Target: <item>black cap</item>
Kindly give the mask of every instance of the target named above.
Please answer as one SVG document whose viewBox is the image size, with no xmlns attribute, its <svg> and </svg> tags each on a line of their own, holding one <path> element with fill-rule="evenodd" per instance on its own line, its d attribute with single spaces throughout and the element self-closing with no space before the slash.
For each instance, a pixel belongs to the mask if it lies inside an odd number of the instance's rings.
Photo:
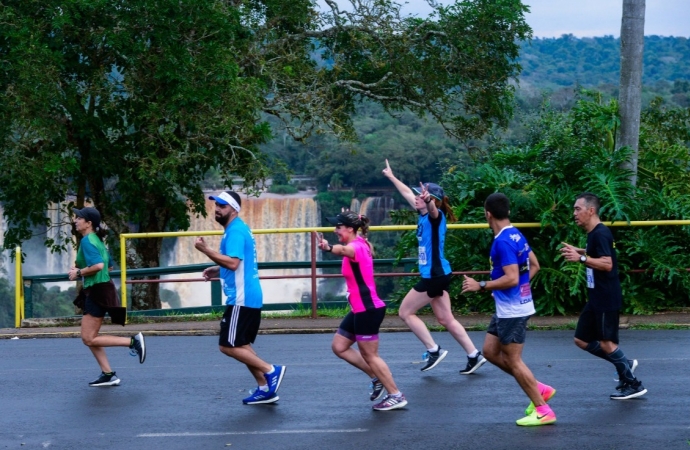
<svg viewBox="0 0 690 450">
<path fill-rule="evenodd" d="M 101 220 L 101 216 L 98 210 L 92 207 L 86 207 L 81 209 L 73 208 L 72 210 L 76 216 L 82 218 L 91 223 L 94 230 L 96 230 L 100 225 Z"/>
<path fill-rule="evenodd" d="M 326 218 L 328 222 L 336 226 L 340 225 L 344 225 L 348 227 L 358 228 L 362 225 L 360 216 L 352 211 L 345 211 L 340 213 L 334 217 L 328 217 Z"/>
</svg>

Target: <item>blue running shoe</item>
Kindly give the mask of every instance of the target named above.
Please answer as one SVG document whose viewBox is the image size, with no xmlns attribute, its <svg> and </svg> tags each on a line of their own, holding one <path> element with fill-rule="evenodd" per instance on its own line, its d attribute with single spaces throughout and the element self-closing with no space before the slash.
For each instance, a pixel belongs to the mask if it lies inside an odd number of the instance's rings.
<svg viewBox="0 0 690 450">
<path fill-rule="evenodd" d="M 279 400 L 279 397 L 274 393 L 266 392 L 256 388 L 250 391 L 250 396 L 242 400 L 244 404 L 248 405 L 259 404 L 266 404 L 273 403 Z"/>
<path fill-rule="evenodd" d="M 264 374 L 269 388 L 269 393 L 273 394 L 277 393 L 281 383 L 286 370 L 286 366 L 273 365 L 274 371 L 270 374 Z"/>
</svg>

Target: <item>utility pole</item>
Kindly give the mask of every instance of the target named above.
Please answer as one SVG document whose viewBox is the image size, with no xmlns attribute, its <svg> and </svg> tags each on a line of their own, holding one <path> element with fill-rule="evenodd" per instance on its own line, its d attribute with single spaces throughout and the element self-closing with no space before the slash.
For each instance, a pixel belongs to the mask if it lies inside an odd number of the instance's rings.
<svg viewBox="0 0 690 450">
<path fill-rule="evenodd" d="M 630 161 L 624 166 L 632 171 L 631 182 L 635 187 L 637 181 L 639 132 L 640 128 L 642 81 L 644 40 L 645 0 L 622 0 L 622 17 L 620 43 L 621 47 L 620 81 L 619 92 L 619 108 L 621 124 L 617 148 L 629 147 L 633 150 Z"/>
</svg>

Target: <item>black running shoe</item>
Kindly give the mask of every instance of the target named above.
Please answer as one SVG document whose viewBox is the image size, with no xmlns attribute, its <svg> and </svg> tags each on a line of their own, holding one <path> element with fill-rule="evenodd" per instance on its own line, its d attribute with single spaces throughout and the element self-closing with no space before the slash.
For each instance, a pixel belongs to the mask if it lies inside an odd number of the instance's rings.
<svg viewBox="0 0 690 450">
<path fill-rule="evenodd" d="M 370 387 L 371 389 L 370 401 L 375 401 L 379 399 L 383 394 L 385 389 L 384 388 L 383 384 L 377 379 L 379 378 L 374 378 L 376 379 L 373 379 Z"/>
<path fill-rule="evenodd" d="M 447 350 L 442 350 L 439 346 L 439 348 L 436 352 L 432 352 L 428 351 L 424 354 L 426 363 L 424 367 L 420 368 L 422 372 L 430 370 L 440 363 L 446 356 L 448 352 Z"/>
<path fill-rule="evenodd" d="M 477 356 L 473 358 L 468 357 L 468 362 L 466 367 L 464 370 L 460 370 L 459 373 L 464 375 L 468 375 L 473 373 L 477 370 L 487 361 L 482 355 L 479 351 Z"/>
<path fill-rule="evenodd" d="M 130 346 L 132 356 L 139 356 L 139 362 L 143 364 L 146 358 L 146 349 L 144 337 L 142 333 L 138 333 L 138 334 L 132 337 L 132 343 Z"/>
<path fill-rule="evenodd" d="M 108 374 L 102 372 L 100 376 L 95 380 L 89 383 L 89 386 L 95 387 L 99 387 L 116 386 L 120 384 L 120 379 L 117 377 L 115 372 Z"/>
<path fill-rule="evenodd" d="M 639 397 L 647 393 L 647 389 L 643 387 L 642 383 L 638 380 L 631 383 L 625 383 L 623 387 L 615 392 L 616 393 L 610 395 L 610 399 L 615 400 L 620 400 L 631 399 Z"/>
</svg>

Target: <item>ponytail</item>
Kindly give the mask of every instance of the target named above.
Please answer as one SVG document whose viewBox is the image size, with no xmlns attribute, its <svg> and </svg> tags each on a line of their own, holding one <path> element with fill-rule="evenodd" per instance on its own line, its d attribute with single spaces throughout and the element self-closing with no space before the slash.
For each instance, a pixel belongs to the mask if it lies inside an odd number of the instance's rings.
<svg viewBox="0 0 690 450">
<path fill-rule="evenodd" d="M 94 232 L 98 237 L 102 242 L 108 235 L 109 233 L 108 227 L 103 223 L 101 223 L 94 231 Z"/>
<path fill-rule="evenodd" d="M 446 220 L 450 222 L 456 222 L 457 220 L 450 205 L 448 197 L 444 196 L 442 200 L 433 199 L 437 208 L 438 209 L 443 212 L 446 217 Z"/>
<path fill-rule="evenodd" d="M 370 249 L 372 256 L 374 256 L 374 247 L 372 243 L 368 239 L 368 235 L 369 229 L 370 219 L 364 215 L 359 215 L 360 226 L 359 228 L 361 236 L 365 239 Z"/>
</svg>

